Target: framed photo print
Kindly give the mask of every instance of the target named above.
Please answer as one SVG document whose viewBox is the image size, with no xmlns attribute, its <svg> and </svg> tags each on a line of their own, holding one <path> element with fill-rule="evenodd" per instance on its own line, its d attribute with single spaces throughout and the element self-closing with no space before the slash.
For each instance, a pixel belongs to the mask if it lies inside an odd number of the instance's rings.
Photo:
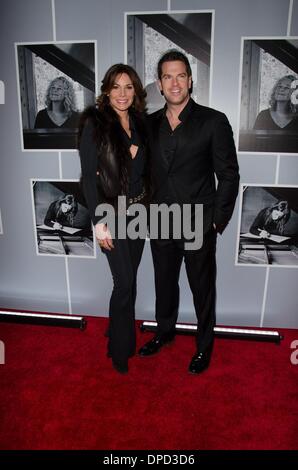
<svg viewBox="0 0 298 470">
<path fill-rule="evenodd" d="M 31 179 L 32 202 L 34 229 L 36 244 L 36 250 L 38 255 L 81 257 L 90 258 L 95 257 L 95 251 L 94 234 L 92 224 L 80 186 L 79 181 L 75 180 L 55 180 Z"/>
<path fill-rule="evenodd" d="M 96 43 L 92 42 L 74 42 L 26 43 L 16 43 L 16 55 L 19 101 L 22 150 L 71 150 L 77 147 L 77 136 L 80 113 L 84 108 L 95 101 L 96 83 L 95 69 Z"/>
<path fill-rule="evenodd" d="M 238 150 L 246 152 L 269 153 L 298 153 L 298 38 L 291 38 L 265 38 L 243 39 L 242 44 L 241 86 L 239 134 L 238 143 Z"/>
<path fill-rule="evenodd" d="M 252 185 L 242 185 L 240 196 L 239 222 L 236 259 L 236 264 L 243 265 L 269 265 L 283 267 L 298 267 L 298 186 L 288 186 L 274 185 L 270 186 Z"/>
</svg>

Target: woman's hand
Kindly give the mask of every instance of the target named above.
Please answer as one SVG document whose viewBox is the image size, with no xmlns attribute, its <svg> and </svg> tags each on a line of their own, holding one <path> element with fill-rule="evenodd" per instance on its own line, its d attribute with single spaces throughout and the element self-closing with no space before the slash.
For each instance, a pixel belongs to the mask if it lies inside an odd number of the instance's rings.
<svg viewBox="0 0 298 470">
<path fill-rule="evenodd" d="M 53 223 L 53 228 L 57 230 L 61 230 L 63 227 L 60 223 L 56 222 Z"/>
<path fill-rule="evenodd" d="M 110 251 L 114 247 L 110 231 L 109 230 L 106 225 L 107 224 L 97 223 L 95 226 L 95 232 L 96 238 L 100 247 L 106 249 Z"/>
<path fill-rule="evenodd" d="M 270 237 L 270 233 L 265 230 L 261 230 L 259 229 L 260 231 L 259 236 L 262 238 L 268 238 Z"/>
</svg>

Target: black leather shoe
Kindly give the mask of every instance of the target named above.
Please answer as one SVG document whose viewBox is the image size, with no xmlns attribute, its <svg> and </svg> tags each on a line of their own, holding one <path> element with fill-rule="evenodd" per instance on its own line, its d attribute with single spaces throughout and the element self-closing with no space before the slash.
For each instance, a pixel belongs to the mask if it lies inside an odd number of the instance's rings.
<svg viewBox="0 0 298 470">
<path fill-rule="evenodd" d="M 158 352 L 164 345 L 168 344 L 174 340 L 175 334 L 176 333 L 169 332 L 171 333 L 157 334 L 148 342 L 142 347 L 139 349 L 138 354 L 141 356 L 149 356 L 154 354 Z"/>
<path fill-rule="evenodd" d="M 193 356 L 189 366 L 189 372 L 193 374 L 199 374 L 201 373 L 209 367 L 210 360 L 211 356 L 211 351 L 206 351 L 208 352 L 202 352 L 198 353 Z"/>
<path fill-rule="evenodd" d="M 125 374 L 128 373 L 128 362 L 126 361 L 122 361 L 120 362 L 113 359 L 112 360 L 112 364 L 115 370 L 121 374 Z"/>
<path fill-rule="evenodd" d="M 110 327 L 108 324 L 108 327 L 106 329 L 104 333 L 104 337 L 105 337 L 109 338 L 110 336 Z"/>
<path fill-rule="evenodd" d="M 109 349 L 108 349 L 106 354 L 107 358 L 112 358 L 112 354 Z M 128 357 L 130 358 L 134 356 L 135 354 L 135 352 L 133 352 L 129 354 Z"/>
</svg>

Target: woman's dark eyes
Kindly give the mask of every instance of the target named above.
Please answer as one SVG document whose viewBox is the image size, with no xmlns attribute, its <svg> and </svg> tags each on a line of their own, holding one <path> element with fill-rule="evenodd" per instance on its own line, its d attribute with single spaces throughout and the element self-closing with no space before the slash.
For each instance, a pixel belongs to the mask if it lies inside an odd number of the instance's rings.
<svg viewBox="0 0 298 470">
<path fill-rule="evenodd" d="M 132 85 L 128 85 L 124 88 L 129 89 L 133 89 L 133 86 Z M 117 89 L 120 87 L 117 85 L 113 85 L 112 89 L 113 87 L 113 89 Z"/>
</svg>

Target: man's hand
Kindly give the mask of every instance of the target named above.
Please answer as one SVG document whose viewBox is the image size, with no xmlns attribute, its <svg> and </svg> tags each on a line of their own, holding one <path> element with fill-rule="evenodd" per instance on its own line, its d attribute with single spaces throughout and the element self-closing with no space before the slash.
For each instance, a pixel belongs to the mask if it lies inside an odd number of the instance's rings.
<svg viewBox="0 0 298 470">
<path fill-rule="evenodd" d="M 213 223 L 213 227 L 215 231 L 221 235 L 225 228 L 225 225 L 219 224 L 220 225 L 215 225 L 217 224 Z"/>
</svg>

